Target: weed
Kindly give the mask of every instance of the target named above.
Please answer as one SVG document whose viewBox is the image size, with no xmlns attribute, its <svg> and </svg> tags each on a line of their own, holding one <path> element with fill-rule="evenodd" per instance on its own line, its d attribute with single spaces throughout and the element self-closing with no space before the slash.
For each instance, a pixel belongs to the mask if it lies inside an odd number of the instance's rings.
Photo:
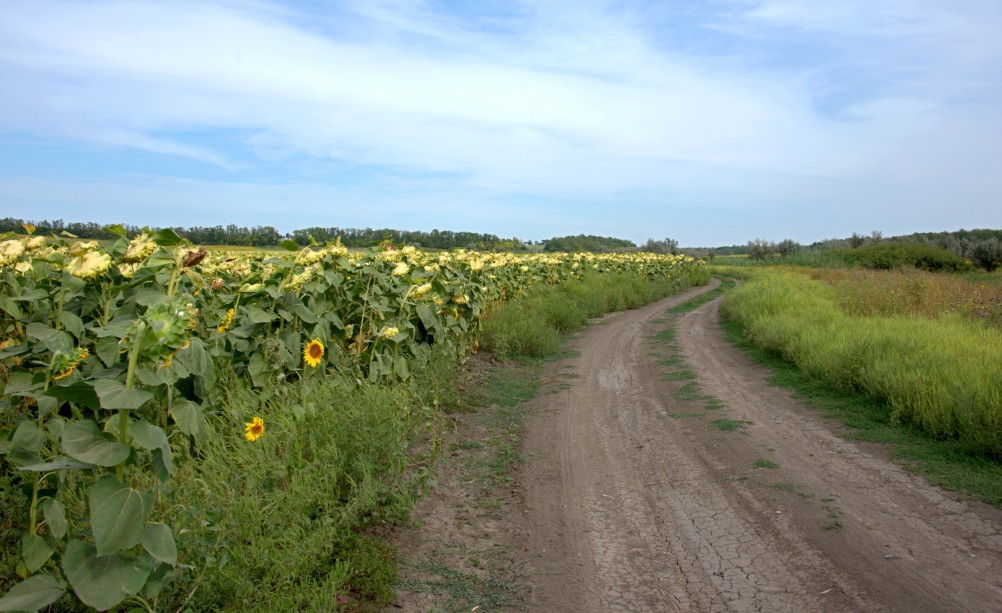
<svg viewBox="0 0 1002 613">
<path fill-rule="evenodd" d="M 758 459 L 754 465 L 756 469 L 775 469 L 780 466 L 776 463 L 766 459 Z"/>
<path fill-rule="evenodd" d="M 783 491 L 790 492 L 795 492 L 801 487 L 793 483 L 785 482 L 778 482 L 770 485 L 771 488 Z"/>
<path fill-rule="evenodd" d="M 717 419 L 710 422 L 710 426 L 715 429 L 722 431 L 733 431 L 744 428 L 749 422 L 739 420 L 723 419 Z"/>
</svg>

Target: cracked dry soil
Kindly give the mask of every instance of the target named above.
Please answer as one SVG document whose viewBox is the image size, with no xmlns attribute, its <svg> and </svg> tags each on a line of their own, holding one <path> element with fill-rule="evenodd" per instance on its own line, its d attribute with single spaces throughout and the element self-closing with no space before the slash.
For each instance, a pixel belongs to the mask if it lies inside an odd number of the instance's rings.
<svg viewBox="0 0 1002 613">
<path fill-rule="evenodd" d="M 544 371 L 544 387 L 527 418 L 523 438 L 524 463 L 517 484 L 501 510 L 485 519 L 489 530 L 468 529 L 510 553 L 511 560 L 524 565 L 522 600 L 529 611 L 910 611 L 1001 611 L 1002 605 L 1002 511 L 932 486 L 891 461 L 880 446 L 838 438 L 840 427 L 805 408 L 786 391 L 766 385 L 768 373 L 726 342 L 718 323 L 719 299 L 677 318 L 677 346 L 696 379 L 666 378 L 665 351 L 652 338 L 669 326 L 664 310 L 714 286 L 717 282 L 636 310 L 608 316 L 569 343 L 575 356 L 549 364 Z M 456 506 L 447 483 L 419 513 L 445 515 L 403 541 L 403 553 L 421 539 L 464 539 L 447 512 Z M 402 600 L 397 609 L 439 610 L 433 603 Z M 696 382 L 699 395 L 680 395 L 680 387 Z M 732 431 L 713 428 L 715 419 L 738 425 Z"/>
</svg>

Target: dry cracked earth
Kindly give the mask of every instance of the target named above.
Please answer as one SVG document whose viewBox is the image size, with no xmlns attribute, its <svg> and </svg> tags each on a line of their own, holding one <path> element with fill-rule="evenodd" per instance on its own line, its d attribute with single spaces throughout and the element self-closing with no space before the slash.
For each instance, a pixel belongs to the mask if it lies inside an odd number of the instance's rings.
<svg viewBox="0 0 1002 613">
<path fill-rule="evenodd" d="M 605 317 L 570 342 L 571 356 L 545 366 L 543 391 L 532 403 L 519 439 L 524 460 L 513 483 L 503 484 L 490 506 L 477 503 L 484 491 L 446 461 L 437 491 L 419 504 L 416 529 L 397 534 L 397 544 L 405 560 L 448 550 L 446 558 L 486 588 L 505 572 L 510 580 L 505 598 L 465 600 L 433 590 L 400 590 L 391 611 L 506 610 L 595 612 L 610 611 L 1002 611 L 1002 511 L 932 486 L 892 461 L 880 446 L 839 438 L 840 427 L 806 408 L 786 391 L 767 385 L 768 373 L 727 343 L 718 323 L 718 299 L 681 316 L 666 317 L 666 309 L 712 288 L 714 284 L 642 308 Z M 405 583 L 424 571 L 404 564 Z M 469 564 L 480 556 L 493 567 Z M 468 421 L 460 428 L 481 428 Z"/>
</svg>

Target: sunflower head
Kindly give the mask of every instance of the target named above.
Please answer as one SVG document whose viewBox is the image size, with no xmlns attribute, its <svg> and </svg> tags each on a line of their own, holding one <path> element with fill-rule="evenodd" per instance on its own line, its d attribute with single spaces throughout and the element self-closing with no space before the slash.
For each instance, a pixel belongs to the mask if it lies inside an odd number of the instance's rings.
<svg viewBox="0 0 1002 613">
<path fill-rule="evenodd" d="M 245 424 L 245 436 L 247 440 L 253 442 L 260 438 L 264 432 L 264 421 L 259 417 L 255 416 L 252 421 Z"/>
<path fill-rule="evenodd" d="M 140 262 L 146 259 L 157 247 L 152 236 L 146 233 L 142 233 L 131 240 L 122 259 L 126 262 L 133 263 Z"/>
<path fill-rule="evenodd" d="M 73 276 L 83 279 L 91 279 L 103 273 L 108 270 L 111 264 L 111 258 L 108 254 L 97 251 L 87 251 L 81 255 L 74 257 L 66 266 L 66 270 Z"/>
<path fill-rule="evenodd" d="M 314 339 L 308 342 L 304 350 L 304 360 L 308 366 L 315 368 L 319 365 L 324 354 L 324 346 L 319 339 Z"/>
</svg>

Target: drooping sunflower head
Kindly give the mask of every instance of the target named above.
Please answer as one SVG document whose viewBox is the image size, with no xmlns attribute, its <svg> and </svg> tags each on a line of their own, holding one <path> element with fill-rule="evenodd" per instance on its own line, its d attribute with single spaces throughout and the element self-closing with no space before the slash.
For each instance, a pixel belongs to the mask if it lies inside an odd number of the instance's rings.
<svg viewBox="0 0 1002 613">
<path fill-rule="evenodd" d="M 142 233 L 130 241 L 125 254 L 123 260 L 130 263 L 140 262 L 146 259 L 157 247 L 151 235 Z"/>
<path fill-rule="evenodd" d="M 88 251 L 83 254 L 73 258 L 66 266 L 66 270 L 73 276 L 83 279 L 91 279 L 107 271 L 111 264 L 111 258 L 108 254 L 98 251 Z"/>
<path fill-rule="evenodd" d="M 314 339 L 308 342 L 304 350 L 304 360 L 308 366 L 315 368 L 319 365 L 324 354 L 324 346 L 319 339 Z"/>
<path fill-rule="evenodd" d="M 252 421 L 245 424 L 245 436 L 247 440 L 253 442 L 263 436 L 264 430 L 264 421 L 259 417 L 255 416 Z"/>
</svg>

